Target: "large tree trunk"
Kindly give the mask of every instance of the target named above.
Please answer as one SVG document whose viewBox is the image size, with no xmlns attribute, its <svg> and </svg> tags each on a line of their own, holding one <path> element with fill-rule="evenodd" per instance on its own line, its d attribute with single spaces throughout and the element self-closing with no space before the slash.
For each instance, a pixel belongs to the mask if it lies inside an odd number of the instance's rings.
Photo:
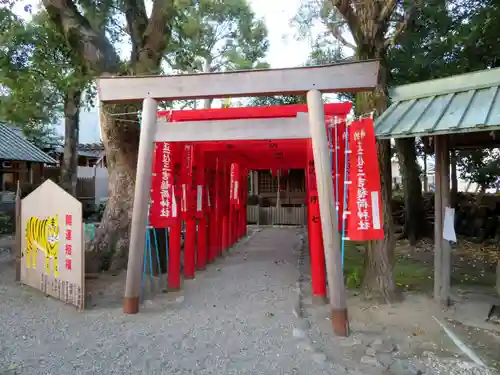
<svg viewBox="0 0 500 375">
<path fill-rule="evenodd" d="M 364 269 L 362 286 L 366 298 L 378 300 L 384 302 L 390 302 L 396 299 L 397 293 L 393 271 L 394 253 L 395 243 L 391 204 L 392 200 L 391 144 L 389 140 L 377 140 L 377 147 L 378 159 L 381 177 L 381 187 L 383 211 L 383 225 L 385 236 L 383 240 L 369 242 L 365 255 Z M 372 92 L 363 92 L 356 95 L 356 111 L 358 115 L 375 111 L 380 114 L 387 108 L 388 98 L 386 85 L 388 72 L 386 63 L 382 60 L 379 76 L 379 86 Z M 357 56 L 368 58 L 378 57 L 381 55 L 369 56 L 361 51 Z"/>
<path fill-rule="evenodd" d="M 118 113 L 129 113 L 138 110 L 137 106 L 115 105 L 101 105 L 101 127 L 103 142 L 106 152 L 109 175 L 108 199 L 101 223 L 96 231 L 95 240 L 91 243 L 87 252 L 86 267 L 88 272 L 97 272 L 103 269 L 118 270 L 125 267 L 127 260 L 129 236 L 134 193 L 139 136 L 139 126 L 136 115 L 130 115 L 114 116 Z"/>
<path fill-rule="evenodd" d="M 403 138 L 395 140 L 396 145 L 403 183 L 405 210 L 405 222 L 404 233 L 412 246 L 415 246 L 418 240 L 425 233 L 425 213 L 423 209 L 422 187 L 420 177 L 420 168 L 417 162 L 417 157 L 415 147 L 415 142 L 414 138 Z"/>
<path fill-rule="evenodd" d="M 427 154 L 425 150 L 424 149 L 423 162 L 423 166 L 424 164 L 423 171 L 423 187 L 424 193 L 427 193 L 429 190 L 428 177 L 428 173 Z"/>
<path fill-rule="evenodd" d="M 211 68 L 212 60 L 209 56 L 205 60 L 203 67 L 203 73 L 209 73 L 211 72 Z M 213 99 L 205 99 L 203 103 L 203 107 L 204 109 L 208 109 L 211 108 L 213 101 Z"/>
<path fill-rule="evenodd" d="M 80 13 L 74 1 L 70 0 L 42 0 L 51 19 L 62 34 L 85 70 L 96 75 L 135 75 L 158 74 L 163 56 L 171 36 L 171 24 L 176 12 L 173 0 L 153 0 L 151 15 L 148 19 L 144 0 L 124 0 L 121 6 L 127 22 L 127 30 L 131 38 L 132 45 L 130 61 L 128 65 L 122 63 L 116 49 L 104 33 L 102 27 L 93 27 L 91 22 Z M 86 257 L 86 267 L 89 272 L 96 272 L 104 268 L 120 269 L 126 266 L 136 170 L 139 135 L 139 123 L 136 115 L 126 115 L 131 112 L 136 112 L 141 109 L 137 106 L 102 104 L 101 109 L 101 130 L 106 154 L 109 177 L 108 200 L 101 224 L 96 233 L 94 241 L 88 247 Z"/>
<path fill-rule="evenodd" d="M 64 103 L 65 136 L 64 141 L 64 152 L 61 170 L 60 182 L 62 187 L 73 196 L 76 197 L 77 176 L 78 162 L 77 146 L 79 141 L 79 114 L 81 103 L 81 90 L 68 90 L 65 96 Z"/>
<path fill-rule="evenodd" d="M 355 2 L 350 0 L 330 0 L 331 4 L 335 7 L 345 20 L 357 46 L 356 57 L 360 60 L 377 59 L 381 61 L 379 76 L 379 82 L 377 88 L 372 92 L 357 94 L 355 108 L 358 115 L 370 113 L 374 110 L 379 115 L 387 109 L 388 103 L 387 83 L 389 76 L 389 70 L 386 59 L 388 44 L 396 42 L 398 37 L 405 29 L 414 11 L 415 3 L 410 2 L 405 10 L 405 14 L 397 25 L 390 40 L 386 40 L 386 35 L 391 28 L 390 21 L 397 7 L 397 2 L 392 0 L 377 1 L 369 0 L 360 0 Z M 386 302 L 394 300 L 397 295 L 393 270 L 394 249 L 395 245 L 391 203 L 392 199 L 391 152 L 390 140 L 377 140 L 377 147 L 381 178 L 385 239 L 370 243 L 366 252 L 363 283 L 363 288 L 366 296 L 378 298 Z"/>
</svg>

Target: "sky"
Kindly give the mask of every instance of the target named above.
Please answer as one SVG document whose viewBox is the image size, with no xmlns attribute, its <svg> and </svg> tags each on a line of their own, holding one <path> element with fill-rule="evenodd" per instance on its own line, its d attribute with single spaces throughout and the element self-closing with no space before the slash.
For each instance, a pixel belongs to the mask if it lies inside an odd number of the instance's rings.
<svg viewBox="0 0 500 375">
<path fill-rule="evenodd" d="M 267 56 L 265 60 L 270 64 L 272 68 L 282 68 L 299 66 L 305 62 L 310 52 L 310 47 L 308 41 L 297 41 L 295 37 L 295 30 L 291 27 L 289 23 L 296 13 L 300 6 L 301 0 L 248 0 L 257 16 L 264 19 L 268 29 L 269 49 Z M 100 143 L 99 117 L 96 109 L 82 111 L 81 118 L 80 143 Z M 34 4 L 34 2 L 29 0 L 18 0 L 14 8 L 18 14 L 26 14 L 23 9 L 26 4 Z M 58 132 L 63 136 L 64 128 L 62 121 L 57 127 Z M 34 5 L 34 12 L 39 6 Z"/>
</svg>

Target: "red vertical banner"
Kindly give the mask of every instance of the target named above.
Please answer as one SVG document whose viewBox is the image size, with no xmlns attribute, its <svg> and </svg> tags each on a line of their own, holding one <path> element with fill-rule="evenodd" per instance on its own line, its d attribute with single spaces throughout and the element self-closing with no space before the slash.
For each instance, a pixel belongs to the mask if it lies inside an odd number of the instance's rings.
<svg viewBox="0 0 500 375">
<path fill-rule="evenodd" d="M 195 188 L 195 205 L 196 203 L 195 211 L 195 215 L 197 219 L 205 218 L 206 206 L 206 200 L 205 162 L 201 148 L 199 146 L 195 146 L 195 152 L 196 170 L 194 173 L 196 174 L 195 179 L 195 184 L 193 184 Z"/>
<path fill-rule="evenodd" d="M 214 198 L 213 207 L 215 219 L 214 238 L 215 241 L 216 255 L 220 255 L 222 251 L 223 245 L 223 226 L 222 209 L 223 203 L 222 201 L 224 196 L 223 192 L 224 174 L 223 165 L 220 159 L 218 157 L 216 160 L 215 187 L 214 185 Z"/>
<path fill-rule="evenodd" d="M 181 223 L 180 216 L 178 212 L 178 206 L 177 202 L 180 202 L 180 182 L 181 176 L 180 172 L 182 163 L 183 145 L 175 142 L 170 144 L 172 148 L 173 171 L 172 176 L 173 191 L 172 194 L 172 217 L 171 224 L 169 227 L 169 240 L 167 274 L 167 286 L 169 290 L 179 290 L 181 286 Z"/>
<path fill-rule="evenodd" d="M 230 179 L 230 166 L 225 163 L 220 163 L 220 171 L 219 175 L 220 179 L 220 187 L 218 197 L 219 206 L 218 207 L 218 211 L 220 215 L 221 235 L 222 240 L 221 243 L 221 250 L 226 250 L 229 246 L 229 233 L 228 229 L 229 219 L 229 201 Z"/>
<path fill-rule="evenodd" d="M 181 207 L 180 211 L 182 220 L 186 220 L 194 213 L 191 212 L 193 203 L 191 195 L 192 194 L 193 176 L 193 172 L 194 146 L 190 144 L 183 145 L 182 165 L 180 177 L 181 198 Z"/>
<path fill-rule="evenodd" d="M 194 278 L 195 272 L 196 244 L 196 221 L 194 215 L 195 196 L 193 195 L 194 191 L 194 180 L 193 182 L 195 167 L 195 153 L 193 144 L 185 144 L 183 147 L 183 152 L 181 174 L 181 219 L 185 220 L 184 257 L 184 265 L 183 269 L 184 273 L 184 278 L 189 279 Z"/>
<path fill-rule="evenodd" d="M 177 200 L 175 194 L 175 164 L 179 162 L 181 157 L 180 146 L 178 143 L 163 142 L 156 142 L 154 146 L 153 167 L 153 171 L 151 193 L 151 203 L 149 221 L 151 226 L 157 228 L 164 228 L 169 227 L 176 223 L 179 218 L 177 208 Z"/>
<path fill-rule="evenodd" d="M 242 190 L 241 177 L 241 169 L 239 164 L 234 164 L 235 168 L 234 167 L 233 188 L 233 203 L 237 210 L 241 208 L 241 194 Z"/>
<path fill-rule="evenodd" d="M 207 261 L 208 251 L 208 222 L 206 212 L 204 211 L 205 201 L 206 179 L 204 154 L 201 145 L 196 145 L 194 150 L 195 154 L 194 163 L 195 161 L 195 167 L 193 171 L 194 177 L 195 177 L 193 185 L 194 191 L 194 201 L 195 205 L 194 210 L 197 221 L 197 238 L 196 269 L 201 270 L 205 269 Z"/>
<path fill-rule="evenodd" d="M 238 240 L 238 236 L 239 220 L 241 213 L 241 201 L 240 197 L 241 195 L 241 191 L 240 164 L 234 164 L 233 190 L 233 205 L 235 213 L 234 218 L 231 222 L 231 226 L 232 228 L 231 232 L 232 238 L 232 243 L 236 243 Z"/>
<path fill-rule="evenodd" d="M 362 241 L 384 239 L 382 215 L 381 189 L 380 176 L 373 123 L 373 119 L 367 118 L 353 122 L 349 128 L 349 147 L 351 151 L 349 155 L 349 202 L 348 207 L 349 215 L 347 236 L 351 240 Z"/>
<path fill-rule="evenodd" d="M 337 120 L 331 130 L 331 137 L 334 149 L 332 155 L 332 175 L 337 214 L 337 221 L 339 230 L 342 230 L 342 221 L 344 209 L 345 169 L 345 163 L 346 159 L 345 155 L 346 149 L 346 125 L 345 120 Z"/>
<path fill-rule="evenodd" d="M 235 201 L 234 197 L 235 193 L 236 166 L 235 163 L 231 163 L 229 167 L 230 169 L 229 194 L 229 206 L 227 230 L 228 242 L 227 244 L 229 248 L 235 241 L 234 235 L 234 231 L 237 213 L 235 207 Z"/>
<path fill-rule="evenodd" d="M 322 229 L 320 217 L 320 212 L 314 161 L 311 139 L 307 141 L 307 164 L 306 175 L 307 201 L 309 247 L 311 263 L 312 281 L 312 287 L 313 295 L 322 297 L 326 296 L 326 282 L 325 259 L 323 246 Z"/>
<path fill-rule="evenodd" d="M 219 235 L 218 236 L 217 217 L 215 207 L 216 195 L 215 197 L 217 178 L 216 163 L 216 159 L 205 159 L 206 166 L 206 175 L 207 187 L 206 191 L 207 201 L 206 209 L 208 220 L 208 231 L 207 229 L 208 237 L 208 262 L 212 262 L 215 260 L 217 251 Z"/>
</svg>

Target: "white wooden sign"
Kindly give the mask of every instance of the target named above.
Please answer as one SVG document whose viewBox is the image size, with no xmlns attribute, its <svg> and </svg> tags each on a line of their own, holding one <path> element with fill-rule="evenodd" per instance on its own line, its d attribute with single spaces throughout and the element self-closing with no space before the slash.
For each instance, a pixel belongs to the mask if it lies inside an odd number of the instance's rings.
<svg viewBox="0 0 500 375">
<path fill-rule="evenodd" d="M 84 268 L 84 246 L 82 216 L 82 206 L 80 202 L 52 181 L 48 180 L 21 201 L 21 249 L 22 253 L 21 264 L 21 282 L 29 286 L 40 290 L 44 293 L 65 302 L 76 306 L 80 309 L 84 308 L 85 293 L 84 288 L 85 279 Z"/>
</svg>

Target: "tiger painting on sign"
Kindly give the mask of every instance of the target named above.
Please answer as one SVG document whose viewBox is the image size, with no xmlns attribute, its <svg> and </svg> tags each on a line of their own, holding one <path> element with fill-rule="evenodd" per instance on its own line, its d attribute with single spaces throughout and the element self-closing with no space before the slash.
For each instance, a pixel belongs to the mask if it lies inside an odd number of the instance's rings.
<svg viewBox="0 0 500 375">
<path fill-rule="evenodd" d="M 58 259 L 59 243 L 59 224 L 58 215 L 50 216 L 45 219 L 40 219 L 36 217 L 30 217 L 27 222 L 26 227 L 26 250 L 25 248 L 26 264 L 27 268 L 31 268 L 36 269 L 37 251 L 39 250 L 43 252 L 45 256 L 45 270 L 47 275 L 50 275 L 50 259 L 53 259 L 53 275 L 57 278 L 59 275 Z"/>
</svg>

